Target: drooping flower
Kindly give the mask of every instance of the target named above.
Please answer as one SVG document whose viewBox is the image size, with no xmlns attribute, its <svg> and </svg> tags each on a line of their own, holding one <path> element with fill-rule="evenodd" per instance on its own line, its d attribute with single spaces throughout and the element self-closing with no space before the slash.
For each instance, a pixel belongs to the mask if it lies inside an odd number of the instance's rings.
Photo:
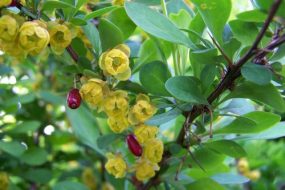
<svg viewBox="0 0 285 190">
<path fill-rule="evenodd" d="M 43 22 L 36 20 L 38 21 L 30 21 L 26 22 L 20 27 L 19 32 L 19 44 L 22 49 L 27 52 L 33 55 L 39 54 L 44 48 L 46 48 L 50 40 L 50 37 L 45 25 Z"/>
<path fill-rule="evenodd" d="M 107 121 L 108 124 L 111 130 L 115 133 L 121 133 L 126 129 L 129 127 L 129 123 L 126 117 L 122 115 L 119 115 L 115 117 L 109 117 Z"/>
<path fill-rule="evenodd" d="M 142 123 L 150 118 L 155 114 L 157 110 L 155 106 L 151 103 L 149 97 L 143 94 L 139 94 L 136 99 L 136 103 L 131 109 L 128 116 L 129 122 L 134 125 Z"/>
<path fill-rule="evenodd" d="M 159 129 L 155 126 L 150 126 L 143 124 L 139 124 L 141 125 L 136 126 L 134 132 L 134 133 L 136 136 L 138 141 L 142 144 L 143 144 L 150 139 L 151 139 L 155 138 L 157 133 L 158 133 Z"/>
<path fill-rule="evenodd" d="M 125 161 L 123 160 L 122 156 L 118 154 L 116 155 L 110 153 L 107 155 L 108 159 L 107 164 L 106 162 L 105 167 L 108 173 L 112 174 L 116 178 L 121 178 L 125 176 L 127 169 L 127 165 Z"/>
<path fill-rule="evenodd" d="M 129 108 L 128 99 L 128 95 L 126 91 L 120 90 L 116 90 L 118 91 L 111 92 L 105 100 L 103 106 L 104 106 L 104 110 L 109 117 L 115 117 L 119 115 L 123 115 L 122 116 L 127 114 Z"/>
<path fill-rule="evenodd" d="M 105 82 L 99 79 L 98 79 L 92 78 L 94 79 L 89 79 L 88 82 L 83 85 L 80 90 L 80 94 L 83 100 L 84 100 L 89 104 L 94 107 L 98 106 L 101 104 L 105 94 L 108 93 L 108 88 Z"/>
<path fill-rule="evenodd" d="M 129 47 L 123 44 L 121 44 L 110 50 L 105 52 L 100 56 L 99 63 L 100 68 L 104 71 L 105 75 L 110 75 L 115 77 L 116 79 L 124 81 L 129 79 L 131 75 L 131 70 L 129 66 L 130 47 L 129 49 Z"/>
<path fill-rule="evenodd" d="M 7 15 L 3 15 L 0 19 L 0 40 L 2 40 L 7 43 L 10 42 L 12 43 L 16 38 L 18 34 L 19 26 L 16 20 L 16 19 L 11 16 Z"/>
<path fill-rule="evenodd" d="M 149 139 L 144 145 L 143 157 L 147 159 L 153 163 L 157 163 L 161 161 L 163 153 L 163 142 L 161 140 L 155 139 Z"/>
<path fill-rule="evenodd" d="M 135 171 L 136 169 L 136 174 L 135 172 L 136 177 L 139 181 L 143 181 L 148 179 L 154 176 L 156 170 L 159 170 L 159 166 L 156 164 L 154 164 L 145 159 L 141 159 L 137 161 Z"/>
<path fill-rule="evenodd" d="M 66 47 L 69 46 L 72 40 L 72 36 L 71 32 L 67 26 L 63 24 L 54 23 L 50 23 L 49 33 L 50 35 L 50 41 L 51 49 L 52 49 L 54 53 L 59 55 L 63 53 Z"/>
</svg>

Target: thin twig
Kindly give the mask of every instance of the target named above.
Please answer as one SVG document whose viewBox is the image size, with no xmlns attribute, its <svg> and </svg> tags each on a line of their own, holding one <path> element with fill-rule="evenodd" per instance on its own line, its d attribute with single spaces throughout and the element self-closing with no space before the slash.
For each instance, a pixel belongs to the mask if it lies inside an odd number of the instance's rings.
<svg viewBox="0 0 285 190">
<path fill-rule="evenodd" d="M 222 48 L 218 43 L 209 32 L 208 34 L 212 40 L 215 45 L 218 49 L 227 62 L 229 67 L 232 67 L 233 63 L 231 59 L 230 59 Z"/>
</svg>

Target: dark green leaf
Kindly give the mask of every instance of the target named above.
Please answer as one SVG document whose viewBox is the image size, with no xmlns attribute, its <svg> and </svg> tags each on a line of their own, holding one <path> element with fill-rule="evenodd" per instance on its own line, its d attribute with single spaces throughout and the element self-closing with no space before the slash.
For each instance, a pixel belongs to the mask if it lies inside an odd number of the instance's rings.
<svg viewBox="0 0 285 190">
<path fill-rule="evenodd" d="M 12 129 L 8 131 L 9 133 L 18 134 L 27 134 L 29 132 L 33 132 L 39 128 L 41 124 L 39 121 L 25 121 L 20 124 L 16 125 L 17 126 Z"/>
<path fill-rule="evenodd" d="M 153 125 L 158 126 L 174 119 L 181 114 L 182 111 L 180 109 L 176 108 L 174 109 L 173 109 L 164 113 L 160 114 L 158 114 L 152 117 L 152 118 L 147 121 L 146 122 L 147 125 Z"/>
<path fill-rule="evenodd" d="M 203 70 L 202 70 L 200 79 L 202 84 L 203 90 L 203 91 L 207 91 L 209 88 L 213 83 L 217 73 L 217 70 L 215 65 L 209 64 L 210 65 L 206 65 Z"/>
<path fill-rule="evenodd" d="M 193 2 L 196 6 L 204 21 L 216 40 L 221 44 L 222 44 L 222 36 L 224 29 L 224 27 L 230 15 L 231 9 L 231 0 L 193 0 Z"/>
<path fill-rule="evenodd" d="M 249 11 L 243 12 L 235 16 L 238 18 L 238 19 L 246 22 L 264 22 L 267 16 L 268 15 L 264 13 L 259 10 L 251 10 Z"/>
<path fill-rule="evenodd" d="M 252 63 L 248 63 L 243 66 L 241 70 L 242 76 L 247 80 L 251 82 L 255 83 L 259 85 L 266 85 L 270 83 L 272 79 L 272 75 L 271 71 L 267 68 L 261 65 L 259 65 Z"/>
<path fill-rule="evenodd" d="M 71 4 L 61 1 L 49 0 L 50 1 L 46 1 L 43 5 L 43 10 L 51 10 L 55 9 L 68 8 L 74 8 L 75 10 L 75 7 Z"/>
<path fill-rule="evenodd" d="M 210 143 L 205 143 L 204 146 L 220 153 L 225 154 L 232 157 L 236 158 L 240 158 L 246 156 L 246 152 L 245 151 L 240 145 L 233 141 L 227 140 L 217 140 L 219 141 L 208 142 Z"/>
<path fill-rule="evenodd" d="M 101 19 L 100 21 L 99 28 L 98 28 L 100 36 L 102 48 L 102 51 L 106 51 L 107 49 L 112 48 L 119 44 L 123 43 L 123 35 L 119 28 L 115 25 L 109 21 L 105 19 Z"/>
<path fill-rule="evenodd" d="M 255 111 L 256 112 L 252 112 L 242 115 L 242 117 L 239 117 L 232 122 L 228 125 L 218 130 L 216 133 L 240 133 L 238 134 L 247 133 L 256 133 L 264 130 L 271 127 L 280 121 L 280 116 L 272 113 L 267 112 Z"/>
<path fill-rule="evenodd" d="M 171 76 L 171 75 L 166 64 L 159 61 L 154 61 L 143 66 L 140 71 L 140 81 L 145 89 L 150 93 L 155 94 L 153 95 L 169 96 L 169 94 L 165 88 L 165 83 Z"/>
<path fill-rule="evenodd" d="M 87 37 L 92 45 L 92 46 L 95 51 L 97 55 L 100 55 L 102 51 L 101 43 L 100 38 L 100 37 L 99 33 L 97 29 L 94 25 L 94 24 L 90 22 L 89 21 L 87 25 L 83 27 L 84 32 Z"/>
<path fill-rule="evenodd" d="M 30 170 L 24 173 L 24 178 L 29 180 L 30 181 L 39 183 L 43 184 L 47 184 L 52 178 L 52 172 L 50 170 L 44 169 L 30 169 Z"/>
<path fill-rule="evenodd" d="M 20 143 L 15 141 L 9 142 L 0 141 L 0 150 L 1 150 L 11 155 L 16 157 L 20 157 L 23 153 L 25 150 L 25 149 L 24 145 L 20 144 Z"/>
<path fill-rule="evenodd" d="M 55 185 L 52 190 L 88 190 L 88 188 L 82 184 L 77 182 L 67 181 L 62 181 L 64 182 L 60 182 L 56 184 Z"/>
<path fill-rule="evenodd" d="M 206 99 L 201 92 L 200 88 L 199 87 L 199 83 L 194 77 L 180 76 L 176 76 L 178 77 L 173 77 L 167 80 L 167 83 L 166 81 L 165 86 L 169 93 L 175 97 L 176 98 L 183 101 L 192 103 L 197 104 L 208 104 L 207 100 Z"/>
<path fill-rule="evenodd" d="M 283 99 L 278 91 L 274 85 L 270 84 L 262 86 L 249 82 L 244 82 L 244 83 L 236 87 L 232 93 L 228 95 L 225 99 L 238 98 L 248 98 L 252 100 L 266 104 L 270 106 L 279 112 L 285 112 L 285 103 Z"/>
<path fill-rule="evenodd" d="M 109 134 L 101 136 L 97 139 L 98 148 L 99 147 L 101 149 L 105 149 L 121 137 L 119 134 Z"/>
<path fill-rule="evenodd" d="M 86 15 L 84 19 L 87 20 L 95 18 L 107 13 L 118 8 L 117 6 L 111 6 L 109 7 L 105 7 L 101 9 L 94 11 Z"/>
<path fill-rule="evenodd" d="M 22 161 L 29 165 L 36 166 L 41 165 L 47 161 L 48 154 L 45 149 L 40 148 L 36 147 L 32 147 L 34 148 L 28 148 L 28 150 L 23 153 L 25 154 L 21 155 L 21 161 Z"/>
<path fill-rule="evenodd" d="M 72 128 L 75 134 L 81 142 L 89 146 L 95 150 L 100 153 L 102 153 L 97 144 L 97 139 L 99 136 L 99 130 L 98 125 L 95 119 L 92 115 L 91 113 L 85 106 L 81 105 L 78 109 L 74 110 L 67 108 L 66 107 L 66 112 L 69 119 L 71 123 Z"/>
</svg>

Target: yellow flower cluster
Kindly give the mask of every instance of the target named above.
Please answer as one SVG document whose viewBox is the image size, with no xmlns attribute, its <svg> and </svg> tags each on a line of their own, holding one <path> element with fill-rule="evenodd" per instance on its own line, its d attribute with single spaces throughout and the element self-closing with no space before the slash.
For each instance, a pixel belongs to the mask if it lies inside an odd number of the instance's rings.
<svg viewBox="0 0 285 190">
<path fill-rule="evenodd" d="M 129 79 L 131 75 L 131 70 L 129 66 L 129 63 L 130 49 L 127 45 L 121 44 L 110 50 L 105 52 L 100 56 L 99 63 L 100 68 L 101 68 L 106 76 L 112 76 L 117 79 L 123 81 L 124 81 Z"/>
<path fill-rule="evenodd" d="M 259 170 L 250 170 L 248 162 L 246 158 L 242 158 L 238 160 L 237 167 L 239 172 L 246 177 L 254 181 L 258 180 L 260 178 L 261 174 Z"/>
<path fill-rule="evenodd" d="M 65 48 L 71 43 L 72 37 L 71 33 L 69 29 L 66 25 L 53 22 L 48 23 L 49 27 L 48 28 L 47 24 L 39 20 L 30 21 L 26 21 L 18 15 L 16 15 L 9 13 L 0 17 L 0 49 L 11 56 L 19 58 L 24 57 L 29 54 L 32 55 L 36 55 L 42 52 L 46 48 L 49 43 L 54 53 L 58 54 L 62 54 Z"/>
<path fill-rule="evenodd" d="M 108 117 L 107 122 L 111 130 L 115 133 L 122 133 L 131 126 L 133 126 L 133 132 L 142 149 L 142 156 L 137 157 L 135 164 L 131 167 L 128 168 L 126 161 L 123 158 L 121 154 L 113 154 L 109 153 L 107 156 L 108 160 L 105 166 L 107 171 L 117 178 L 121 178 L 125 176 L 127 172 L 131 172 L 135 171 L 136 178 L 141 181 L 143 181 L 155 175 L 155 171 L 159 170 L 158 163 L 162 160 L 163 150 L 164 149 L 162 141 L 158 140 L 156 136 L 158 132 L 158 127 L 145 125 L 144 122 L 151 118 L 156 113 L 157 109 L 152 103 L 149 97 L 144 94 L 138 94 L 134 104 L 130 105 L 128 94 L 126 91 L 120 90 L 112 90 L 111 88 L 112 84 L 108 85 L 108 82 L 93 78 L 88 80 L 85 84 L 82 85 L 80 92 L 82 99 L 86 101 L 91 107 L 96 108 L 100 111 L 104 111 Z M 124 44 L 120 44 L 114 48 L 105 52 L 100 56 L 99 63 L 100 68 L 102 69 L 105 76 L 112 77 L 119 80 L 127 80 L 131 75 L 131 71 L 129 65 L 130 48 Z"/>
</svg>

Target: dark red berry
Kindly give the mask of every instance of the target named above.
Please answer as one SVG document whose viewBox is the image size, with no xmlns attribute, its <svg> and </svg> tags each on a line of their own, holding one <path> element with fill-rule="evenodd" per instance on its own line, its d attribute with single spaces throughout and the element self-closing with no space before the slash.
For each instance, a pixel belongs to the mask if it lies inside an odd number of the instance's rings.
<svg viewBox="0 0 285 190">
<path fill-rule="evenodd" d="M 135 136 L 136 135 L 130 134 L 129 134 L 126 139 L 128 146 L 129 150 L 136 156 L 141 156 L 142 154 L 142 148 L 138 141 L 137 140 Z"/>
<path fill-rule="evenodd" d="M 19 4 L 18 0 L 12 0 L 11 4 L 9 5 L 11 6 L 14 7 L 12 6 L 17 6 Z"/>
<path fill-rule="evenodd" d="M 80 106 L 81 102 L 81 97 L 78 89 L 74 88 L 75 89 L 70 90 L 67 96 L 67 104 L 69 108 L 74 109 L 78 108 Z"/>
</svg>

